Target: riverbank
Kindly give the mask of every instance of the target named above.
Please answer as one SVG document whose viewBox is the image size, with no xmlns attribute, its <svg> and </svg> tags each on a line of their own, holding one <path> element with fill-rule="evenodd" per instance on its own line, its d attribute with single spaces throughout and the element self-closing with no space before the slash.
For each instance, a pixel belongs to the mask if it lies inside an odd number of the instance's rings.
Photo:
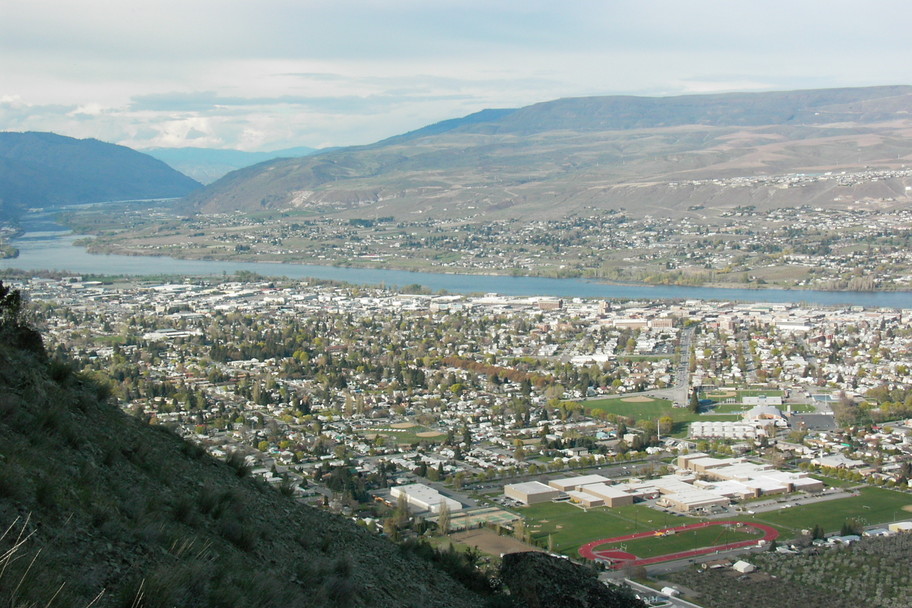
<svg viewBox="0 0 912 608">
<path fill-rule="evenodd" d="M 240 271 L 254 273 L 264 276 L 331 280 L 365 285 L 420 286 L 430 292 L 469 293 L 495 293 L 512 296 L 546 296 L 564 298 L 598 298 L 628 300 L 708 300 L 796 304 L 801 303 L 829 306 L 851 305 L 884 308 L 912 308 L 912 292 L 873 293 L 782 290 L 732 289 L 697 287 L 606 284 L 584 279 L 567 279 L 418 272 L 395 270 L 300 264 L 280 264 L 273 262 L 248 262 L 184 260 L 167 257 L 156 257 L 90 254 L 84 248 L 72 246 L 77 236 L 67 232 L 47 230 L 47 225 L 42 225 L 43 231 L 27 232 L 15 242 L 21 253 L 17 259 L 0 260 L 0 269 L 64 271 L 70 274 L 87 274 L 145 276 L 179 275 L 192 276 L 232 275 Z"/>
<path fill-rule="evenodd" d="M 668 280 L 625 281 L 613 280 L 585 270 L 532 271 L 513 268 L 500 270 L 494 268 L 442 266 L 412 258 L 387 257 L 383 260 L 342 258 L 331 259 L 289 254 L 282 256 L 254 251 L 235 251 L 192 248 L 181 246 L 151 249 L 137 249 L 106 241 L 102 242 L 93 237 L 84 237 L 75 241 L 74 245 L 85 247 L 89 253 L 97 255 L 119 255 L 135 257 L 161 257 L 192 261 L 289 265 L 309 265 L 370 270 L 473 276 L 542 278 L 553 279 L 577 279 L 610 286 L 643 287 L 672 287 L 762 291 L 769 290 L 782 290 L 799 292 L 868 293 L 903 293 L 901 289 L 883 286 L 877 289 L 851 290 L 847 285 L 841 288 L 832 286 L 830 281 L 822 281 L 820 285 L 794 285 L 790 282 L 697 281 L 680 278 Z"/>
</svg>

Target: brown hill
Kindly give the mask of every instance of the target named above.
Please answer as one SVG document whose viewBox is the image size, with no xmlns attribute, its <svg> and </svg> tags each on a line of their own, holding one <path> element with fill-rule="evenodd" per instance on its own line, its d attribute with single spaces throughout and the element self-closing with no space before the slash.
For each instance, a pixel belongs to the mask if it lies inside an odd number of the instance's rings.
<svg viewBox="0 0 912 608">
<path fill-rule="evenodd" d="M 762 184 L 734 187 L 717 179 L 754 176 L 902 168 L 912 160 L 912 86 L 761 93 L 748 93 L 661 98 L 603 97 L 558 100 L 515 110 L 488 111 L 441 123 L 368 146 L 341 149 L 318 156 L 269 162 L 235 172 L 185 199 L 189 208 L 206 214 L 234 210 L 307 209 L 319 212 L 407 218 L 435 216 L 556 217 L 587 208 L 626 208 L 629 214 L 679 214 L 695 204 L 727 208 L 742 204 L 774 207 L 809 202 L 796 190 Z M 820 184 L 810 196 L 821 204 L 840 205 L 840 192 L 831 191 L 837 184 Z M 851 196 L 867 198 L 869 184 L 855 184 Z M 893 180 L 886 189 L 905 197 L 904 182 Z M 689 189 L 682 183 L 703 182 Z"/>
</svg>

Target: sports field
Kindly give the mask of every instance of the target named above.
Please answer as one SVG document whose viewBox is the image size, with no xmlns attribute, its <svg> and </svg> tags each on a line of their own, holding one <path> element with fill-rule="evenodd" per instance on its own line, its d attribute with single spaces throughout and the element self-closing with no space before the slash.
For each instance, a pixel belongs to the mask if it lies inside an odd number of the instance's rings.
<svg viewBox="0 0 912 608">
<path fill-rule="evenodd" d="M 698 420 L 705 421 L 721 421 L 732 420 L 731 416 L 711 414 L 695 414 L 685 407 L 674 408 L 671 401 L 664 399 L 653 398 L 645 396 L 635 396 L 593 400 L 582 402 L 585 408 L 595 411 L 601 411 L 638 420 L 649 420 L 653 421 L 666 415 L 672 419 L 674 426 L 674 433 L 687 432 L 684 424 Z"/>
<path fill-rule="evenodd" d="M 569 555 L 575 554 L 579 547 L 595 539 L 620 536 L 663 528 L 677 524 L 694 523 L 696 519 L 659 512 L 644 506 L 628 506 L 613 508 L 599 508 L 584 510 L 565 502 L 556 503 L 550 502 L 533 505 L 525 508 L 521 512 L 526 520 L 526 527 L 534 541 L 546 542 L 550 534 L 555 551 Z"/>
<path fill-rule="evenodd" d="M 748 547 L 762 540 L 769 542 L 779 537 L 779 532 L 772 527 L 754 523 L 735 521 L 715 521 L 690 524 L 651 532 L 645 532 L 593 541 L 579 548 L 579 554 L 585 558 L 607 560 L 617 567 L 628 564 L 645 565 L 708 554 L 713 552 Z"/>
<path fill-rule="evenodd" d="M 855 519 L 866 525 L 882 524 L 899 520 L 912 519 L 905 508 L 912 505 L 912 495 L 883 488 L 873 487 L 864 487 L 853 497 L 796 506 L 758 514 L 744 518 L 745 521 L 766 523 L 779 529 L 787 537 L 796 536 L 803 530 L 819 525 L 828 533 L 838 532 L 847 519 Z"/>
<path fill-rule="evenodd" d="M 533 541 L 540 544 L 547 543 L 549 535 L 555 551 L 568 555 L 575 555 L 581 547 L 599 539 L 608 539 L 642 533 L 653 534 L 655 530 L 696 523 L 700 520 L 684 516 L 677 516 L 640 505 L 611 508 L 602 507 L 585 510 L 564 502 L 548 502 L 524 508 L 522 512 Z M 864 487 L 853 497 L 796 505 L 810 498 L 797 495 L 776 510 L 749 515 L 739 515 L 739 521 L 756 526 L 765 526 L 775 530 L 785 538 L 793 538 L 819 524 L 827 533 L 837 533 L 848 519 L 855 519 L 866 525 L 884 524 L 895 521 L 912 519 L 912 495 L 879 487 Z M 647 548 L 637 547 L 638 556 L 645 557 L 708 545 L 735 541 L 738 531 L 729 529 L 727 537 L 716 540 L 720 532 L 710 530 L 686 537 L 663 539 L 662 544 L 648 538 L 642 542 Z"/>
</svg>

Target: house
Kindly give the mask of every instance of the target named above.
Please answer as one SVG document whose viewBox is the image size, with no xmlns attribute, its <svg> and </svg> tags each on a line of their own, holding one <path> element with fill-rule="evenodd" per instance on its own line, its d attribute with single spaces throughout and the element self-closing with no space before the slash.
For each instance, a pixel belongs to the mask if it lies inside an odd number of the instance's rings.
<svg viewBox="0 0 912 608">
<path fill-rule="evenodd" d="M 732 569 L 743 574 L 754 572 L 757 568 L 755 566 L 743 560 L 738 560 L 732 565 Z"/>
</svg>

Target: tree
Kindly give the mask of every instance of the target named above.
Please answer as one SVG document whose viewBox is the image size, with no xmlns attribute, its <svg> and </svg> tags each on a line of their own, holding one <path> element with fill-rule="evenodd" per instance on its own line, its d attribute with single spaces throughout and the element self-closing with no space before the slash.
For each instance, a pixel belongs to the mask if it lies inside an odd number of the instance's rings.
<svg viewBox="0 0 912 608">
<path fill-rule="evenodd" d="M 526 457 L 523 441 L 517 438 L 514 443 L 515 448 L 514 451 L 514 459 L 520 462 L 524 461 Z"/>
<path fill-rule="evenodd" d="M 450 512 L 448 504 L 445 499 L 440 502 L 440 507 L 437 522 L 438 530 L 441 535 L 446 535 L 449 533 L 450 525 Z"/>
<path fill-rule="evenodd" d="M 514 522 L 513 529 L 514 536 L 520 541 L 525 542 L 526 536 L 526 531 L 524 521 L 521 519 L 519 519 Z"/>
<path fill-rule="evenodd" d="M 17 328 L 23 325 L 22 312 L 22 298 L 19 290 L 13 290 L 3 285 L 2 281 L 0 281 L 0 329 L 4 330 L 9 329 Z"/>
<path fill-rule="evenodd" d="M 690 411 L 694 413 L 699 413 L 700 409 L 700 402 L 698 394 L 696 389 L 694 389 L 691 394 L 689 405 Z"/>
</svg>

